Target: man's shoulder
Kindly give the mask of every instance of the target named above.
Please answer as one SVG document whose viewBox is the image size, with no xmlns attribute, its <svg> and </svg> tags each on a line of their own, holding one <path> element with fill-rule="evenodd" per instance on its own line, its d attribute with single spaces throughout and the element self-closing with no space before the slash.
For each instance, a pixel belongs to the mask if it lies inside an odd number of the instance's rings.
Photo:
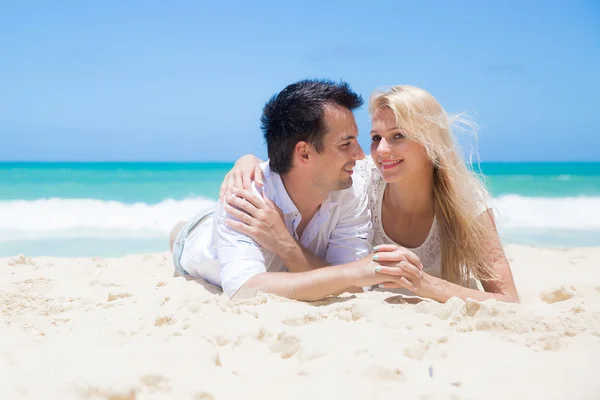
<svg viewBox="0 0 600 400">
<path fill-rule="evenodd" d="M 252 187 L 254 192 L 259 192 L 261 196 L 263 195 L 272 200 L 274 200 L 276 187 L 277 187 L 275 180 L 279 179 L 280 181 L 280 176 L 270 168 L 269 161 L 265 161 L 259 164 L 263 175 L 263 183 L 262 187 L 257 187 L 254 181 L 252 181 Z"/>
<path fill-rule="evenodd" d="M 270 179 L 274 176 L 272 175 L 277 174 L 271 170 L 269 163 L 269 161 L 264 161 L 258 164 L 261 169 L 265 178 L 266 179 Z"/>
<path fill-rule="evenodd" d="M 281 179 L 280 175 L 275 172 L 270 168 L 269 161 L 265 161 L 259 164 L 263 175 L 263 185 L 262 189 L 267 197 L 271 198 L 274 193 L 273 192 L 277 186 L 276 181 Z M 253 180 L 252 184 L 254 189 L 255 185 Z"/>
</svg>

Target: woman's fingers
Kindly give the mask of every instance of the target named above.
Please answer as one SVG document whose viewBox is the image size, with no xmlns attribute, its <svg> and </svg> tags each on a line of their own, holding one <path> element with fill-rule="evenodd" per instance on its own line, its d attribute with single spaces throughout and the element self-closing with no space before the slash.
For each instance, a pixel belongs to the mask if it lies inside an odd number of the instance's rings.
<svg viewBox="0 0 600 400">
<path fill-rule="evenodd" d="M 224 178 L 223 182 L 221 185 L 220 190 L 219 197 L 221 201 L 224 201 L 231 192 L 232 194 L 233 186 L 233 180 L 230 173 L 228 173 Z"/>
<path fill-rule="evenodd" d="M 238 172 L 234 172 L 236 173 L 233 173 L 233 192 L 234 190 L 243 188 L 243 182 L 241 176 Z"/>
<path fill-rule="evenodd" d="M 383 263 L 375 269 L 376 272 L 390 275 L 401 276 L 408 274 L 412 276 L 417 279 L 422 278 L 423 274 L 421 270 L 413 265 L 406 261 L 401 261 L 403 262 L 391 264 Z"/>
<path fill-rule="evenodd" d="M 375 247 L 376 254 L 372 257 L 376 261 L 382 260 L 383 261 L 398 261 L 407 260 L 419 268 L 423 270 L 423 266 L 421 260 L 411 251 L 405 248 L 395 245 L 387 244 L 383 244 Z"/>
<path fill-rule="evenodd" d="M 384 288 L 390 289 L 395 288 L 404 288 L 414 292 L 416 289 L 414 285 L 407 279 L 405 277 L 401 277 L 401 278 L 394 282 L 386 282 L 378 285 L 379 287 Z"/>
<path fill-rule="evenodd" d="M 381 288 L 390 289 L 404 288 L 404 286 L 394 282 L 385 282 L 387 283 L 382 283 L 378 285 L 377 286 Z"/>
<path fill-rule="evenodd" d="M 404 255 L 397 252 L 381 252 L 383 253 L 378 253 L 373 256 L 373 260 L 379 262 L 396 262 L 407 261 L 407 259 Z"/>
<path fill-rule="evenodd" d="M 408 261 L 422 270 L 423 269 L 423 265 L 420 259 L 412 252 L 407 250 L 407 251 L 404 252 L 403 255 Z"/>
<path fill-rule="evenodd" d="M 376 252 L 392 252 L 400 248 L 399 247 L 399 246 L 391 244 L 382 244 L 374 247 L 373 250 Z"/>
<path fill-rule="evenodd" d="M 252 186 L 252 182 L 251 178 L 249 174 L 242 173 L 242 178 L 241 176 L 243 186 L 241 188 L 248 190 L 251 190 Z"/>
<path fill-rule="evenodd" d="M 257 165 L 255 168 L 253 176 L 253 178 L 255 182 L 255 184 L 262 187 L 263 185 L 263 173 L 261 167 L 260 169 L 260 165 Z"/>
</svg>

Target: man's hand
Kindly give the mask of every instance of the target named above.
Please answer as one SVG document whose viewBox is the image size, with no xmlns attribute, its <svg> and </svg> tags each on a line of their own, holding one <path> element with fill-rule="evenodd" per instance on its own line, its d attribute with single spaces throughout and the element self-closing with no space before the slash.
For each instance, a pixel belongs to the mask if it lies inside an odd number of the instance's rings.
<svg viewBox="0 0 600 400">
<path fill-rule="evenodd" d="M 236 189 L 234 195 L 230 196 L 224 206 L 226 212 L 239 221 L 229 218 L 225 221 L 226 225 L 233 229 L 250 237 L 259 245 L 263 248 L 278 255 L 286 249 L 286 247 L 295 245 L 295 241 L 285 226 L 283 214 L 277 205 L 266 197 L 260 198 L 249 190 L 240 189 Z"/>
</svg>

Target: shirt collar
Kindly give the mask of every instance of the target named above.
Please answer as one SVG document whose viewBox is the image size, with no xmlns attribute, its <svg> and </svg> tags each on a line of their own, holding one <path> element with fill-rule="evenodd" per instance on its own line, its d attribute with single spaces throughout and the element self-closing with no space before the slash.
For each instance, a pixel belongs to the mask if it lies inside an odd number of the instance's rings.
<svg viewBox="0 0 600 400">
<path fill-rule="evenodd" d="M 271 183 L 271 189 L 274 197 L 272 200 L 281 210 L 285 214 L 291 214 L 298 213 L 298 209 L 290 198 L 279 174 L 272 171 L 268 161 L 262 164 L 264 178 Z"/>
<path fill-rule="evenodd" d="M 269 163 L 268 161 L 262 164 L 263 174 L 267 180 L 271 183 L 274 197 L 273 200 L 285 215 L 292 214 L 298 214 L 299 212 L 296 206 L 289 196 L 289 195 L 282 181 L 281 176 L 270 169 Z M 320 211 L 330 211 L 332 207 L 336 206 L 338 204 L 334 199 L 334 193 L 331 191 L 321 205 Z"/>
</svg>

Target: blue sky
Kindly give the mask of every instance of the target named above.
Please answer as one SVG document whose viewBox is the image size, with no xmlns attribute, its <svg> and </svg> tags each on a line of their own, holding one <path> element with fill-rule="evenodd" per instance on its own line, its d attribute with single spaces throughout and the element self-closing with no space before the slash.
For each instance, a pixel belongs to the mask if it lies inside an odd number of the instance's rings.
<svg viewBox="0 0 600 400">
<path fill-rule="evenodd" d="M 600 94 L 600 4 L 594 1 L 504 1 L 493 4 L 480 1 L 320 1 L 208 1 L 103 1 L 13 1 L 0 4 L 0 160 L 137 160 L 228 161 L 248 152 L 266 155 L 258 123 L 263 104 L 270 96 L 290 83 L 309 76 L 348 81 L 365 99 L 378 85 L 411 84 L 428 89 L 449 112 L 469 112 L 480 125 L 479 150 L 482 161 L 600 160 L 599 108 Z M 363 147 L 368 147 L 369 117 L 365 106 L 356 113 Z"/>
</svg>

